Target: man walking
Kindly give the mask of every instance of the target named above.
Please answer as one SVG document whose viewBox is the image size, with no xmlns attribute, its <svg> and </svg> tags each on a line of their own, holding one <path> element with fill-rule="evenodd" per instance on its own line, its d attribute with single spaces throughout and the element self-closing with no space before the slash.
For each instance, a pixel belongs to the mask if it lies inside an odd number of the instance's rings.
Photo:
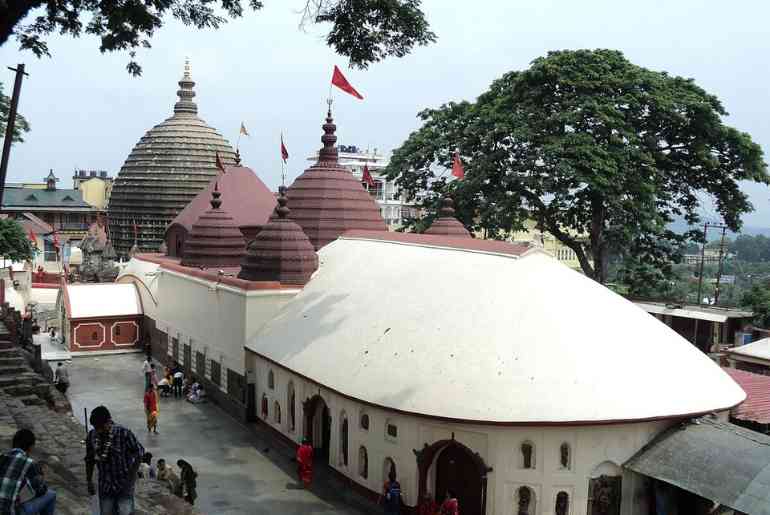
<svg viewBox="0 0 770 515">
<path fill-rule="evenodd" d="M 70 383 L 68 369 L 64 367 L 62 362 L 59 362 L 54 372 L 54 383 L 56 387 L 62 394 L 66 394 L 68 388 Z"/>
<path fill-rule="evenodd" d="M 56 492 L 48 488 L 45 483 L 42 468 L 29 457 L 36 442 L 35 434 L 29 429 L 21 429 L 15 433 L 12 443 L 13 449 L 0 456 L 0 514 L 12 514 L 16 513 L 29 514 L 51 515 L 55 514 Z"/>
<path fill-rule="evenodd" d="M 98 492 L 101 510 L 101 515 L 130 515 L 134 513 L 134 487 L 139 467 L 145 451 L 132 432 L 126 428 L 114 423 L 107 408 L 103 406 L 99 406 L 92 411 L 89 421 L 94 428 L 88 434 L 86 444 L 86 468 L 88 492 L 93 496 L 96 492 L 93 481 L 94 464 L 98 467 Z"/>
</svg>

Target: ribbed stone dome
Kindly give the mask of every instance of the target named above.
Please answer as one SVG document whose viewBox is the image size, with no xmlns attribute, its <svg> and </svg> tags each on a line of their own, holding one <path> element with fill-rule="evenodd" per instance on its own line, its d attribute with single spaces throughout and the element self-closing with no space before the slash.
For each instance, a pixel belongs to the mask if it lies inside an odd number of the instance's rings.
<svg viewBox="0 0 770 515">
<path fill-rule="evenodd" d="M 188 62 L 178 89 L 179 101 L 174 105 L 174 115 L 148 131 L 136 145 L 126 160 L 114 183 L 108 208 L 110 236 L 119 255 L 127 255 L 134 242 L 133 223 L 138 225 L 138 247 L 143 251 L 157 251 L 162 243 L 166 227 L 193 198 L 210 183 L 217 174 L 216 157 L 217 152 L 224 165 L 235 164 L 235 154 L 229 143 L 217 132 L 197 116 L 197 106 L 193 100 L 195 83 L 191 77 Z"/>
<path fill-rule="evenodd" d="M 291 208 L 292 218 L 303 230 L 317 251 L 347 230 L 355 229 L 364 230 L 387 231 L 387 227 L 374 200 L 352 173 L 339 164 L 335 133 L 336 127 L 329 109 L 323 129 L 324 133 L 322 137 L 323 147 L 319 153 L 318 162 L 300 175 L 288 189 L 287 194 Z"/>
<path fill-rule="evenodd" d="M 453 207 L 453 200 L 448 196 L 442 197 L 442 206 L 439 212 L 439 217 L 433 221 L 432 225 L 424 233 L 434 235 L 445 235 L 450 236 L 472 238 L 469 232 L 464 226 L 455 216 L 455 211 Z"/>
<path fill-rule="evenodd" d="M 190 233 L 184 244 L 183 256 L 180 263 L 184 266 L 209 268 L 214 267 L 239 267 L 246 252 L 246 241 L 232 217 L 222 206 L 221 194 L 215 184 L 211 202 L 211 209 L 201 215 L 193 225 Z"/>
<path fill-rule="evenodd" d="M 318 257 L 310 241 L 300 226 L 287 217 L 290 213 L 285 195 L 286 188 L 281 186 L 276 216 L 263 227 L 254 240 L 250 243 L 238 277 L 249 281 L 278 281 L 284 284 L 303 285 L 309 281 L 311 276 L 318 268 Z"/>
</svg>

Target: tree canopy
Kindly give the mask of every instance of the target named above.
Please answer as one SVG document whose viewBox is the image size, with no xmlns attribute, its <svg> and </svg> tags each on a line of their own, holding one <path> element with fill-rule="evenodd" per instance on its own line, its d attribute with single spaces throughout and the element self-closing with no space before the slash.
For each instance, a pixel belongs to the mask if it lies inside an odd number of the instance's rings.
<svg viewBox="0 0 770 515">
<path fill-rule="evenodd" d="M 3 93 L 3 84 L 0 82 L 0 139 L 4 139 L 10 106 L 10 98 Z M 22 115 L 17 112 L 12 139 L 13 142 L 23 142 L 23 134 L 30 131 L 30 127 L 26 119 Z"/>
<path fill-rule="evenodd" d="M 445 192 L 454 195 L 459 218 L 471 231 L 482 231 L 489 237 L 504 238 L 530 218 L 575 252 L 585 274 L 604 283 L 611 254 L 623 262 L 623 273 L 647 281 L 664 279 L 687 241 L 702 241 L 699 211 L 703 202 L 710 202 L 733 232 L 741 227 L 741 215 L 752 210 L 746 194 L 739 189 L 739 180 L 770 182 L 761 148 L 746 134 L 722 123 L 727 113 L 717 98 L 696 85 L 694 81 L 642 68 L 628 61 L 620 51 L 602 50 L 555 51 L 533 61 L 527 70 L 507 72 L 474 102 L 452 102 L 418 113 L 423 124 L 394 152 L 387 173 L 410 199 L 427 189 L 423 204 L 434 205 L 436 196 Z M 445 176 L 456 148 L 465 164 L 465 180 L 448 182 Z M 672 231 L 669 224 L 681 216 L 690 226 L 683 234 Z"/>
<path fill-rule="evenodd" d="M 770 328 L 770 284 L 756 284 L 752 286 L 750 290 L 746 291 L 742 297 L 740 302 L 741 306 L 749 308 L 754 312 L 754 322 L 764 328 Z"/>
<path fill-rule="evenodd" d="M 254 11 L 263 8 L 263 1 L 257 0 L 209 0 L 148 0 L 144 1 L 122 0 L 60 0 L 55 2 L 44 0 L 14 0 L 2 3 L 5 13 L 0 19 L 0 46 L 6 43 L 12 35 L 16 36 L 22 49 L 30 50 L 39 57 L 50 54 L 45 38 L 54 32 L 76 37 L 84 33 L 98 36 L 101 40 L 100 51 L 129 51 L 130 59 L 126 69 L 133 75 L 141 75 L 141 67 L 136 60 L 136 48 L 151 48 L 150 39 L 170 16 L 198 29 L 209 28 L 217 29 L 229 19 L 243 16 L 244 4 Z M 351 66 L 362 68 L 390 56 L 403 57 L 416 46 L 426 45 L 436 40 L 420 8 L 421 0 L 306 0 L 301 23 L 331 23 L 331 28 L 326 37 L 326 43 L 338 53 L 349 58 Z M 29 23 L 22 23 L 28 14 L 37 14 Z"/>
<path fill-rule="evenodd" d="M 0 220 L 0 256 L 8 260 L 16 262 L 20 262 L 32 260 L 35 252 L 32 244 L 22 226 L 15 220 L 8 218 L 4 218 Z"/>
</svg>

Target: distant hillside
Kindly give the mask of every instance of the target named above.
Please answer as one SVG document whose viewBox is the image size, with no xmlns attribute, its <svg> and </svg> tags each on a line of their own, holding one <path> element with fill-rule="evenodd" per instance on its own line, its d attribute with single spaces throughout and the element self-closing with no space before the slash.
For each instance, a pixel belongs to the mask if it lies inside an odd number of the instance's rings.
<svg viewBox="0 0 770 515">
<path fill-rule="evenodd" d="M 739 234 L 743 234 L 751 236 L 763 235 L 770 237 L 770 227 L 744 226 Z M 672 230 L 678 233 L 682 233 L 688 230 L 688 226 L 684 220 L 678 220 L 669 225 Z M 721 231 L 717 229 L 710 229 L 707 235 L 709 241 L 713 241 L 719 239 L 721 235 Z M 729 230 L 726 235 L 731 239 L 735 239 L 739 235 Z M 703 223 L 707 221 L 713 223 L 720 223 L 716 220 L 704 220 Z"/>
</svg>

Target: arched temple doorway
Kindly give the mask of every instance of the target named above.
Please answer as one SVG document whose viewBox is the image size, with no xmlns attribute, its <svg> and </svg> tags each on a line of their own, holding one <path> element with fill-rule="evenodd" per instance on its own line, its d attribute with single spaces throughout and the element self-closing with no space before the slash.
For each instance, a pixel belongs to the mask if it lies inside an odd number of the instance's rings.
<svg viewBox="0 0 770 515">
<path fill-rule="evenodd" d="M 421 451 L 414 450 L 417 460 L 419 479 L 419 499 L 423 498 L 426 491 L 433 491 L 437 501 L 441 503 L 447 490 L 452 490 L 458 499 L 463 515 L 484 515 L 486 511 L 486 498 L 487 474 L 492 471 L 485 463 L 478 453 L 473 452 L 463 444 L 452 439 L 438 441 L 431 445 L 426 444 Z M 429 474 L 431 467 L 435 468 L 434 473 L 435 481 L 434 485 L 428 485 Z"/>
<path fill-rule="evenodd" d="M 325 463 L 329 462 L 331 426 L 331 419 L 328 407 L 323 398 L 319 394 L 303 402 L 305 425 L 305 437 L 309 439 L 314 449 L 314 458 Z"/>
</svg>

